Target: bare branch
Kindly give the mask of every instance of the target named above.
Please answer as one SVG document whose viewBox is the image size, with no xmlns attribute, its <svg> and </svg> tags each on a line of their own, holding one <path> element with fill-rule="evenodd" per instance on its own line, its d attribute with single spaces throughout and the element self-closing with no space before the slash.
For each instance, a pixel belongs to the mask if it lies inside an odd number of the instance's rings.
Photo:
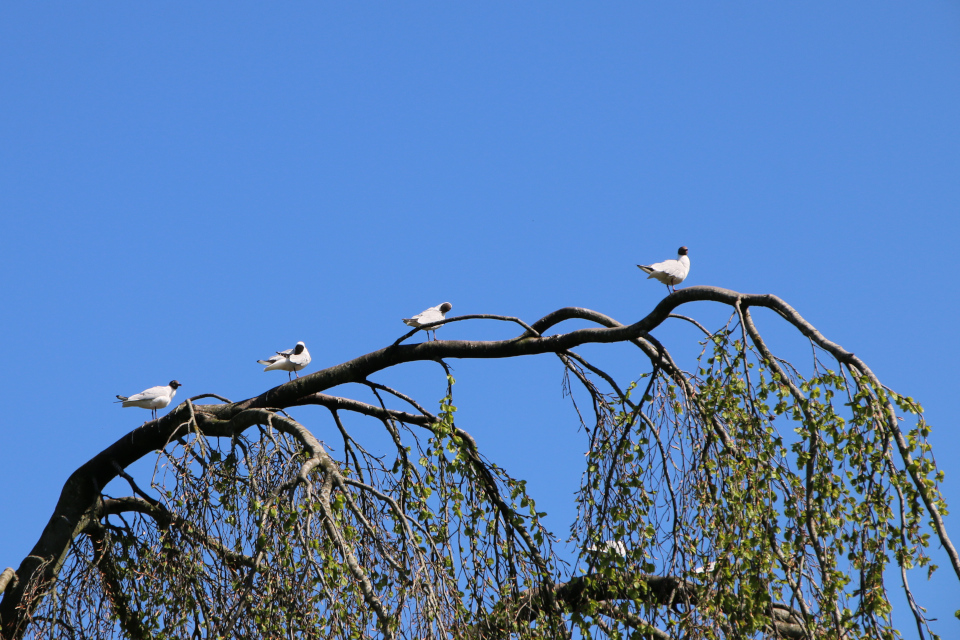
<svg viewBox="0 0 960 640">
<path fill-rule="evenodd" d="M 354 400 L 315 392 L 298 400 L 297 405 L 321 405 L 333 410 L 346 410 L 381 419 L 391 419 L 407 423 L 425 426 L 435 421 L 434 417 L 427 415 L 418 415 L 405 412 L 385 409 Z"/>
</svg>

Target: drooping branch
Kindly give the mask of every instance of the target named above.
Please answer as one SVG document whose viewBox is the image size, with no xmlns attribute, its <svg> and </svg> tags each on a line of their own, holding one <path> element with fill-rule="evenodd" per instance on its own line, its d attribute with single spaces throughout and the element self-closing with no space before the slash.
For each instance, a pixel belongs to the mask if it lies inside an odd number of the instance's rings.
<svg viewBox="0 0 960 640">
<path fill-rule="evenodd" d="M 99 523 L 91 523 L 86 531 L 90 537 L 95 551 L 95 556 L 93 562 L 100 574 L 104 590 L 108 595 L 118 616 L 120 625 L 124 632 L 134 640 L 149 640 L 151 636 L 139 614 L 135 611 L 128 594 L 123 591 L 121 571 L 114 560 L 108 533 Z"/>
<path fill-rule="evenodd" d="M 161 530 L 176 526 L 186 536 L 196 541 L 223 559 L 228 565 L 238 567 L 242 566 L 252 569 L 259 569 L 253 558 L 233 551 L 227 547 L 219 540 L 205 532 L 200 530 L 191 522 L 175 515 L 165 508 L 162 504 L 149 502 L 144 499 L 136 497 L 125 497 L 104 499 L 102 503 L 102 517 L 132 512 L 143 514 L 153 519 Z"/>
</svg>

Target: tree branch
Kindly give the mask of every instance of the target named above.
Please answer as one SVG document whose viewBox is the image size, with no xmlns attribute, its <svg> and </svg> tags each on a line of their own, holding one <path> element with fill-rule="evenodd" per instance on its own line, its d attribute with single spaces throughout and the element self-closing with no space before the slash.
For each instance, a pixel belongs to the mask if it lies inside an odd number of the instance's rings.
<svg viewBox="0 0 960 640">
<path fill-rule="evenodd" d="M 413 414 L 406 412 L 385 409 L 355 400 L 319 393 L 314 393 L 302 398 L 294 405 L 319 405 L 334 410 L 346 410 L 381 419 L 392 419 L 402 422 L 424 426 L 431 424 L 435 420 L 430 416 Z"/>
<path fill-rule="evenodd" d="M 16 586 L 17 581 L 16 578 L 16 574 L 13 568 L 7 567 L 0 575 L 0 594 L 2 594 L 6 589 L 8 585 Z"/>
<path fill-rule="evenodd" d="M 560 603 L 565 613 L 589 613 L 589 607 L 594 603 L 610 603 L 620 600 L 638 600 L 648 605 L 667 607 L 686 606 L 695 607 L 699 604 L 698 585 L 673 576 L 662 576 L 639 574 L 627 584 L 620 578 L 598 573 L 575 577 L 570 580 L 527 590 L 515 597 L 506 599 L 497 604 L 485 620 L 466 630 L 465 638 L 477 639 L 508 635 L 519 623 L 531 623 L 543 612 L 548 598 Z M 781 637 L 798 640 L 805 637 L 804 628 L 794 622 L 802 618 L 801 614 L 781 604 L 774 604 L 771 614 L 770 624 Z M 661 638 L 670 638 L 664 631 L 652 629 L 647 622 L 626 610 L 608 606 L 602 608 L 603 613 Z"/>
</svg>

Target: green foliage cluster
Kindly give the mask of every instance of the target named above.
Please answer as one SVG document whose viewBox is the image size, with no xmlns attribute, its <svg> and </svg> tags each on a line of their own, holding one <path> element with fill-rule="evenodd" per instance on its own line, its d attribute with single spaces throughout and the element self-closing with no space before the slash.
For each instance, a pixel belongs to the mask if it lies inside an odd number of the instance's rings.
<svg viewBox="0 0 960 640">
<path fill-rule="evenodd" d="M 657 368 L 621 392 L 616 389 L 600 397 L 580 497 L 581 511 L 572 533 L 586 548 L 615 543 L 625 552 L 589 557 L 581 571 L 625 596 L 619 602 L 633 614 L 612 618 L 604 608 L 584 610 L 576 618 L 583 636 L 625 637 L 662 628 L 672 637 L 735 637 L 900 638 L 892 622 L 887 580 L 891 560 L 903 568 L 903 587 L 908 588 L 905 571 L 914 566 L 937 568 L 930 563 L 923 496 L 908 471 L 923 479 L 922 488 L 946 511 L 935 485 L 943 473 L 936 470 L 925 436 L 930 432 L 917 403 L 873 384 L 865 374 L 840 363 L 824 368 L 824 353 L 814 345 L 810 378 L 776 357 L 765 357 L 763 342 L 751 344 L 731 324 L 706 338 L 695 376 Z M 917 420 L 908 435 L 910 462 L 902 462 L 887 420 L 888 403 Z M 653 574 L 677 576 L 684 580 L 671 607 L 641 592 Z M 910 598 L 917 623 L 929 632 L 922 610 Z M 597 624 L 606 615 L 609 625 Z"/>
</svg>

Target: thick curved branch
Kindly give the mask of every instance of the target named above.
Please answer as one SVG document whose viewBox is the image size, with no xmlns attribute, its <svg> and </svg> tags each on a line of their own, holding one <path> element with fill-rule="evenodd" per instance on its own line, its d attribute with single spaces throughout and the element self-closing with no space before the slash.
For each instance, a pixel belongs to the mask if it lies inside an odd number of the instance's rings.
<svg viewBox="0 0 960 640">
<path fill-rule="evenodd" d="M 466 630 L 465 638 L 507 637 L 516 624 L 533 622 L 543 612 L 548 602 L 558 602 L 566 613 L 586 613 L 594 603 L 611 603 L 619 600 L 640 601 L 648 605 L 666 607 L 686 606 L 695 607 L 700 603 L 697 585 L 677 577 L 640 574 L 629 584 L 625 584 L 622 578 L 611 578 L 603 574 L 596 573 L 575 577 L 568 581 L 542 586 L 525 591 L 517 597 L 501 601 L 484 621 Z M 795 623 L 802 618 L 799 613 L 781 604 L 773 604 L 769 623 L 781 637 L 799 640 L 805 637 L 804 628 Z M 633 626 L 645 626 L 646 622 L 626 611 L 618 612 L 610 607 L 603 607 L 604 614 L 624 621 Z"/>
</svg>

